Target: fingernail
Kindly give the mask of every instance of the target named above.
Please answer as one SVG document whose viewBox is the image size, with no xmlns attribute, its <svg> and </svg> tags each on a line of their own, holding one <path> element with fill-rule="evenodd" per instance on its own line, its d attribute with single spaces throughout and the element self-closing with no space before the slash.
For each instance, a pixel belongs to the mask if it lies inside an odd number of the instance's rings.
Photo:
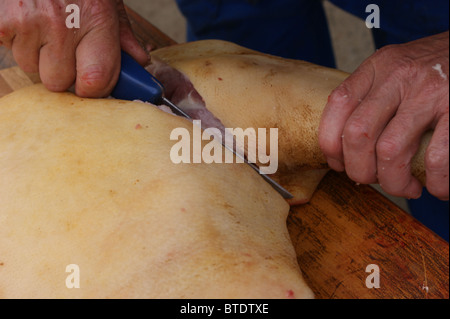
<svg viewBox="0 0 450 319">
<path fill-rule="evenodd" d="M 418 199 L 422 197 L 422 192 L 416 192 L 418 193 L 413 193 L 413 196 L 412 194 L 411 199 Z"/>
<path fill-rule="evenodd" d="M 422 193 L 423 193 L 422 189 L 418 191 L 411 191 L 408 195 L 410 196 L 405 196 L 409 199 L 418 199 L 422 197 Z"/>
</svg>

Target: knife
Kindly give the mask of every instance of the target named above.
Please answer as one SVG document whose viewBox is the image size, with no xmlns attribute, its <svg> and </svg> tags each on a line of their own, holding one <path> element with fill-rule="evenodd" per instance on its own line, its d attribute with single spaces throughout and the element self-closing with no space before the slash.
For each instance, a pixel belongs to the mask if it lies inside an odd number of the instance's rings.
<svg viewBox="0 0 450 319">
<path fill-rule="evenodd" d="M 192 118 L 180 108 L 165 97 L 165 89 L 161 82 L 151 74 L 127 53 L 122 50 L 121 57 L 121 66 L 119 78 L 117 83 L 111 94 L 111 96 L 117 99 L 128 100 L 139 100 L 148 102 L 155 105 L 159 105 L 163 104 L 171 108 L 172 111 L 192 121 Z M 243 156 L 227 145 L 222 141 L 223 147 L 230 151 L 259 173 L 259 175 L 286 199 L 290 199 L 294 196 L 268 176 L 261 173 L 257 165 L 251 163 Z"/>
</svg>

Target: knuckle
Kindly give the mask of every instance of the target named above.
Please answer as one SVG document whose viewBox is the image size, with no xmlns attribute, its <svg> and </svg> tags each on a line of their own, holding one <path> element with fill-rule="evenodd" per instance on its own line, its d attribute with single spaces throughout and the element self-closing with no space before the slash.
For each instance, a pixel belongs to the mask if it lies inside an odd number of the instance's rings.
<svg viewBox="0 0 450 319">
<path fill-rule="evenodd" d="M 446 170 L 448 174 L 449 157 L 448 154 L 448 149 L 446 150 L 447 149 L 432 148 L 426 153 L 425 158 L 425 165 L 429 170 L 434 171 L 442 171 L 444 172 Z"/>
<path fill-rule="evenodd" d="M 43 9 L 40 10 L 36 17 L 39 22 L 47 29 L 51 30 L 65 28 L 65 22 L 64 24 L 65 17 L 64 13 L 65 11 L 61 4 L 57 1 L 52 1 L 47 3 L 46 2 L 45 10 Z"/>
<path fill-rule="evenodd" d="M 12 21 L 11 25 L 15 31 L 16 34 L 22 34 L 28 32 L 29 28 L 29 26 L 33 24 L 33 20 L 28 19 L 27 21 L 25 14 L 17 14 L 12 19 Z"/>
<path fill-rule="evenodd" d="M 83 12 L 88 12 L 89 17 L 86 17 L 89 22 L 91 27 L 97 26 L 108 25 L 112 23 L 113 19 L 111 19 L 111 13 L 117 11 L 117 9 L 113 7 L 112 1 L 106 0 L 102 0 L 98 1 L 89 1 L 85 3 L 86 7 L 84 8 Z"/>
<path fill-rule="evenodd" d="M 401 152 L 402 152 L 402 148 L 400 144 L 398 143 L 393 139 L 380 139 L 377 144 L 376 147 L 377 158 L 383 162 L 390 161 L 394 158 L 398 157 Z"/>
<path fill-rule="evenodd" d="M 58 39 L 56 40 L 62 41 L 65 37 L 69 30 L 68 29 L 65 22 L 64 17 L 53 12 L 54 13 L 49 13 L 45 20 L 45 25 L 44 29 L 47 34 L 53 39 Z"/>
<path fill-rule="evenodd" d="M 393 44 L 391 45 L 387 45 L 377 50 L 374 55 L 373 55 L 375 59 L 378 59 L 383 61 L 386 59 L 391 59 L 399 54 L 399 45 Z"/>
<path fill-rule="evenodd" d="M 392 72 L 391 71 L 391 76 L 395 78 L 407 78 L 416 77 L 418 70 L 418 62 L 407 54 L 406 53 L 404 48 L 400 45 L 388 45 L 378 50 L 374 55 L 374 60 L 376 64 L 385 64 L 391 61 L 395 61 Z"/>
<path fill-rule="evenodd" d="M 350 97 L 351 93 L 351 92 L 346 82 L 344 82 L 340 85 L 331 93 L 329 97 L 328 104 L 332 104 L 334 107 L 343 105 L 348 102 L 348 98 Z"/>
<path fill-rule="evenodd" d="M 344 129 L 344 139 L 346 144 L 351 147 L 359 147 L 365 145 L 369 142 L 368 126 L 365 121 L 361 121 L 351 120 Z"/>
<path fill-rule="evenodd" d="M 46 24 L 46 28 L 48 32 L 52 34 L 52 36 L 64 36 L 68 31 L 68 29 L 67 29 L 64 21 L 58 17 L 50 17 L 47 22 Z"/>
<path fill-rule="evenodd" d="M 436 97 L 439 99 L 443 100 L 444 103 L 441 103 L 442 106 L 446 107 L 448 112 L 448 82 L 443 80 L 441 75 L 437 72 L 431 75 L 426 77 L 421 83 L 422 86 L 421 89 L 423 96 L 432 97 Z"/>
<path fill-rule="evenodd" d="M 410 57 L 404 56 L 401 57 L 401 58 L 396 61 L 395 70 L 394 69 L 394 74 L 403 78 L 409 78 L 407 79 L 413 78 L 417 76 L 418 68 L 418 62 L 414 59 Z"/>
</svg>

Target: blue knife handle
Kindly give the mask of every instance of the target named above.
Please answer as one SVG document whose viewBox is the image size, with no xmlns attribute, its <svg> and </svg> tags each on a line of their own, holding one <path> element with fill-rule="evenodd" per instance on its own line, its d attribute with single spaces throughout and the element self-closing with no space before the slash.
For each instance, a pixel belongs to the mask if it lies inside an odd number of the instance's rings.
<svg viewBox="0 0 450 319">
<path fill-rule="evenodd" d="M 121 68 L 119 78 L 117 83 L 111 94 L 111 96 L 117 99 L 128 100 L 139 100 L 149 102 L 153 104 L 160 104 L 164 93 L 164 88 L 162 84 L 143 67 L 128 54 L 122 50 L 121 55 Z"/>
</svg>

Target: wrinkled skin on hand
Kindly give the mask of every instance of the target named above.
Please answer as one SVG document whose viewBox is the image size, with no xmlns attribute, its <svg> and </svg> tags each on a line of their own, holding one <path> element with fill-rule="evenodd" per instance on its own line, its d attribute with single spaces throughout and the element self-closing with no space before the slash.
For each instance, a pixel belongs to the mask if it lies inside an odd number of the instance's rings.
<svg viewBox="0 0 450 319">
<path fill-rule="evenodd" d="M 75 83 L 75 89 L 77 94 L 84 97 L 103 97 L 108 95 L 116 83 L 120 69 L 120 49 L 125 50 L 143 65 L 147 63 L 148 55 L 140 46 L 132 33 L 122 0 L 24 0 L 18 1 L 0 0 L 0 43 L 12 49 L 15 60 L 24 71 L 34 73 L 39 71 L 42 82 L 51 91 L 65 91 Z M 80 28 L 69 29 L 66 25 L 66 18 L 71 14 L 65 10 L 68 4 L 77 4 L 80 9 Z"/>
<path fill-rule="evenodd" d="M 411 159 L 418 149 L 421 136 L 428 130 L 434 130 L 433 136 L 425 154 L 425 162 L 427 179 L 426 186 L 430 193 L 443 200 L 448 200 L 449 196 L 449 32 L 440 34 L 404 44 L 388 46 L 383 48 L 370 57 L 346 80 L 332 93 L 326 106 L 319 129 L 319 142 L 331 168 L 338 171 L 345 171 L 353 181 L 364 184 L 379 183 L 387 193 L 408 198 L 417 198 L 421 196 L 422 186 L 418 180 L 411 175 L 410 168 Z"/>
</svg>

